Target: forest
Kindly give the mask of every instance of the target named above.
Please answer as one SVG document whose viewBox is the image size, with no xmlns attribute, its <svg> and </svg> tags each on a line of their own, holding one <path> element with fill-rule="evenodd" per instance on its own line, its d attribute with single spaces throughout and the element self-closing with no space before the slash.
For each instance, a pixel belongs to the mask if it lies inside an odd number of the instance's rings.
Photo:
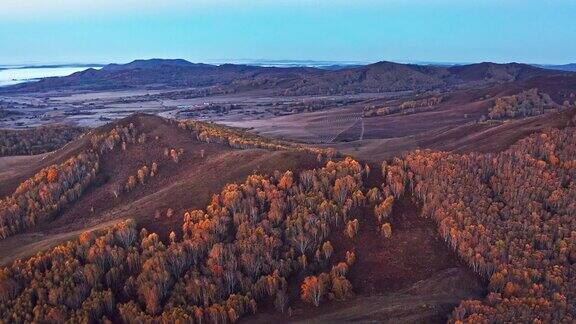
<svg viewBox="0 0 576 324">
<path fill-rule="evenodd" d="M 419 99 L 405 101 L 397 104 L 389 104 L 382 106 L 368 105 L 363 108 L 363 113 L 364 117 L 384 116 L 396 113 L 407 115 L 436 109 L 436 106 L 444 101 L 444 97 L 441 95 L 435 95 L 430 97 Z"/>
<path fill-rule="evenodd" d="M 507 96 L 496 98 L 494 105 L 490 110 L 488 116 L 492 119 L 502 119 L 523 117 L 539 115 L 544 113 L 546 109 L 560 108 L 560 106 L 553 101 L 548 94 L 538 90 L 537 88 L 532 88 L 534 89 L 527 90 L 515 95 Z"/>
<path fill-rule="evenodd" d="M 329 163 L 325 167 L 294 173 L 290 171 L 269 176 L 253 174 L 240 184 L 229 184 L 218 194 L 214 195 L 205 210 L 192 210 L 185 213 L 181 233 L 170 232 L 169 242 L 162 242 L 157 234 L 139 228 L 133 220 L 127 220 L 99 233 L 85 232 L 76 239 L 23 261 L 19 260 L 0 270 L 0 317 L 7 322 L 68 322 L 123 321 L 129 323 L 153 322 L 226 323 L 255 312 L 262 301 L 271 300 L 279 312 L 289 311 L 290 303 L 286 289 L 294 274 L 306 274 L 301 284 L 301 299 L 317 307 L 324 299 L 343 300 L 352 297 L 353 289 L 345 275 L 357 256 L 351 251 L 346 252 L 346 260 L 332 260 L 333 248 L 327 239 L 331 231 L 343 229 L 350 217 L 349 212 L 355 205 L 364 204 L 363 180 L 369 171 L 351 158 Z"/>
<path fill-rule="evenodd" d="M 53 151 L 63 146 L 67 143 L 77 138 L 87 130 L 82 128 L 56 125 L 56 126 L 35 127 L 30 129 L 18 130 L 0 129 L 0 156 L 29 155 L 39 154 Z"/>
<path fill-rule="evenodd" d="M 505 151 L 497 154 L 479 154 L 473 153 L 462 155 L 443 152 L 419 151 L 383 163 L 385 185 L 391 187 L 395 198 L 410 192 L 423 207 L 422 216 L 431 218 L 436 221 L 440 235 L 477 273 L 489 281 L 489 293 L 484 300 L 464 300 L 453 312 L 451 321 L 476 323 L 527 322 L 541 323 L 560 322 L 574 322 L 575 318 L 576 275 L 574 266 L 576 262 L 576 181 L 576 128 L 567 128 L 562 130 L 554 129 L 525 138 Z"/>
</svg>

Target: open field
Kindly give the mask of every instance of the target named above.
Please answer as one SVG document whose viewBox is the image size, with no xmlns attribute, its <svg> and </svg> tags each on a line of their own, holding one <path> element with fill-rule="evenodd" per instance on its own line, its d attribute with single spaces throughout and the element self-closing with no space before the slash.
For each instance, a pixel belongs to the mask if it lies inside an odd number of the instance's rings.
<svg viewBox="0 0 576 324">
<path fill-rule="evenodd" d="M 190 118 L 203 120 L 224 121 L 255 120 L 277 116 L 290 115 L 310 111 L 320 111 L 337 107 L 344 108 L 372 99 L 394 98 L 407 93 L 383 93 L 348 95 L 312 96 L 278 96 L 266 91 L 259 91 L 236 94 L 215 95 L 207 97 L 187 97 L 171 90 L 133 90 L 129 91 L 120 91 L 56 93 L 47 93 L 28 95 L 6 96 L 0 95 L 0 107 L 5 106 L 20 114 L 0 118 L 0 128 L 22 128 L 55 123 L 62 123 L 75 126 L 90 127 L 100 126 L 110 121 L 126 117 L 134 113 L 149 113 L 177 119 L 185 119 Z"/>
</svg>

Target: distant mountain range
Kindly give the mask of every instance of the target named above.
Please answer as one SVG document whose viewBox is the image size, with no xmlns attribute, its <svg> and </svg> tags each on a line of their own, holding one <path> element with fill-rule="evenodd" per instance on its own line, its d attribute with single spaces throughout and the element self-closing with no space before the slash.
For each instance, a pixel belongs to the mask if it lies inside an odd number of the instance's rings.
<svg viewBox="0 0 576 324">
<path fill-rule="evenodd" d="M 69 90 L 79 91 L 94 90 L 110 90 L 152 88 L 156 89 L 194 87 L 210 87 L 217 86 L 229 92 L 236 92 L 250 90 L 268 90 L 285 95 L 308 95 L 343 94 L 367 92 L 382 92 L 412 90 L 426 90 L 484 85 L 513 81 L 526 80 L 535 76 L 558 74 L 569 70 L 569 66 L 563 66 L 562 71 L 516 63 L 500 64 L 487 62 L 475 64 L 447 66 L 404 64 L 385 61 L 361 66 L 340 66 L 332 68 L 294 67 L 275 67 L 233 64 L 216 65 L 195 63 L 180 59 L 151 59 L 149 60 L 138 60 L 125 64 L 110 64 L 98 69 L 91 68 L 65 77 L 54 77 L 32 82 L 1 88 L 0 92 L 35 92 Z"/>
<path fill-rule="evenodd" d="M 542 68 L 549 69 L 564 71 L 576 72 L 576 63 L 569 63 L 571 64 L 559 65 L 535 65 Z"/>
</svg>

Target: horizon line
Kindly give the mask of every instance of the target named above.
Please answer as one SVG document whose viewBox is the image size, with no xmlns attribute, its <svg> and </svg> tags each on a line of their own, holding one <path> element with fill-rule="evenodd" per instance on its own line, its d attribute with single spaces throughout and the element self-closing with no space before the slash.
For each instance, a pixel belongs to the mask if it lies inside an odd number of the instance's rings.
<svg viewBox="0 0 576 324">
<path fill-rule="evenodd" d="M 67 62 L 28 62 L 5 64 L 0 64 L 0 69 L 48 68 L 67 67 L 103 67 L 107 65 L 114 64 L 122 65 L 131 63 L 137 61 L 162 60 L 183 60 L 195 64 L 201 64 L 222 65 L 226 64 L 249 65 L 258 66 L 277 63 L 278 64 L 284 63 L 287 65 L 301 65 L 302 67 L 318 65 L 328 66 L 335 65 L 368 65 L 383 62 L 388 62 L 400 64 L 429 65 L 447 65 L 451 66 L 477 64 L 483 63 L 510 64 L 514 63 L 539 66 L 559 66 L 576 64 L 576 62 L 560 63 L 523 62 L 511 60 L 512 61 L 482 61 L 470 62 L 422 60 L 388 60 L 384 59 L 375 61 L 371 60 L 327 60 L 305 59 L 219 59 L 194 60 L 183 58 L 171 58 L 152 57 L 148 58 L 136 58 L 131 60 L 110 62 L 106 63 L 86 61 L 82 62 L 77 61 Z"/>
</svg>

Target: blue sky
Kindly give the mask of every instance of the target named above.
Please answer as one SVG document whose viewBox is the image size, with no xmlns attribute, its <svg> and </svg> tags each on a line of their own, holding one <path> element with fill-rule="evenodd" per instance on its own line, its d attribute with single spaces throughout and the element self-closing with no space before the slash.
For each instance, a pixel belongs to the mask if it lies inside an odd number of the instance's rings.
<svg viewBox="0 0 576 324">
<path fill-rule="evenodd" d="M 576 1 L 572 0 L 436 0 L 394 0 L 368 1 L 320 0 L 310 1 L 220 0 L 52 0 L 0 0 L 0 64 L 87 62 L 94 63 L 125 62 L 139 58 L 183 58 L 196 62 L 231 61 L 242 59 L 296 59 L 362 61 L 371 62 L 382 60 L 405 62 L 429 61 L 444 62 L 514 61 L 530 63 L 563 63 L 576 62 Z"/>
</svg>

